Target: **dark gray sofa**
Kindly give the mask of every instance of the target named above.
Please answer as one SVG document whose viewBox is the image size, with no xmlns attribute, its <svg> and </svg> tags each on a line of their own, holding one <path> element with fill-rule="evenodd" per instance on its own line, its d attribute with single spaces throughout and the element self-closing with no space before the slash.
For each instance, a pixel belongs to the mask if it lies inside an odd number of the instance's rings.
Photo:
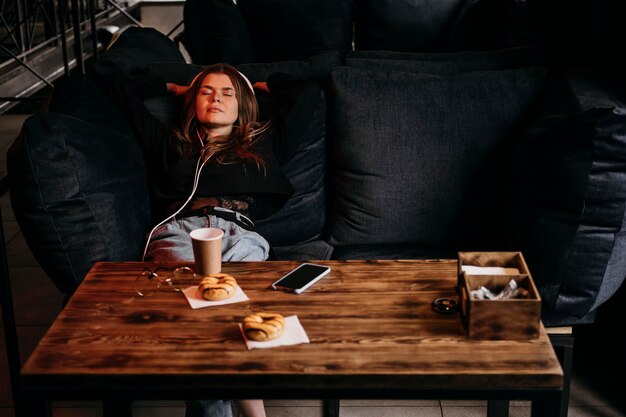
<svg viewBox="0 0 626 417">
<path fill-rule="evenodd" d="M 20 227 L 38 261 L 62 292 L 71 293 L 95 261 L 138 260 L 152 219 L 141 152 L 124 120 L 100 86 L 100 77 L 114 73 L 156 72 L 171 82 L 186 83 L 202 64 L 224 61 L 233 63 L 253 81 L 265 81 L 270 73 L 283 72 L 318 82 L 319 105 L 299 139 L 278 149 L 281 166 L 294 186 L 295 194 L 279 212 L 257 222 L 258 230 L 271 242 L 277 259 L 384 259 L 456 257 L 457 251 L 522 250 L 543 297 L 543 323 L 554 326 L 593 322 L 596 308 L 612 296 L 622 283 L 626 273 L 626 110 L 612 86 L 593 69 L 550 55 L 555 39 L 533 25 L 532 12 L 545 16 L 523 2 L 457 1 L 436 3 L 421 1 L 403 2 L 409 10 L 397 9 L 390 0 L 297 2 L 290 8 L 275 8 L 276 2 L 253 0 L 186 2 L 184 44 L 197 61 L 187 65 L 174 43 L 151 29 L 129 28 L 96 63 L 90 75 L 72 77 L 56 89 L 49 110 L 28 119 L 8 158 L 11 199 Z M 151 99 L 147 105 L 168 124 L 176 118 L 176 98 Z M 146 41 L 159 46 L 146 51 Z"/>
</svg>

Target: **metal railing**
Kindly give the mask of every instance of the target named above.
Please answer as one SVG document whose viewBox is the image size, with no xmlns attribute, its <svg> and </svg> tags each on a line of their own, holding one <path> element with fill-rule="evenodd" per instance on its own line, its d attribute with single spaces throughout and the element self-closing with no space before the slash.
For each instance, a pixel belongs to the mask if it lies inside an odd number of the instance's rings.
<svg viewBox="0 0 626 417">
<path fill-rule="evenodd" d="M 131 14 L 139 1 L 128 0 L 0 0 L 0 114 L 24 99 L 27 100 L 38 91 L 47 86 L 51 86 L 53 81 L 75 68 L 81 72 L 85 71 L 85 60 L 98 53 L 99 46 L 96 35 L 96 25 L 107 25 L 120 20 L 123 24 L 139 23 Z"/>
</svg>

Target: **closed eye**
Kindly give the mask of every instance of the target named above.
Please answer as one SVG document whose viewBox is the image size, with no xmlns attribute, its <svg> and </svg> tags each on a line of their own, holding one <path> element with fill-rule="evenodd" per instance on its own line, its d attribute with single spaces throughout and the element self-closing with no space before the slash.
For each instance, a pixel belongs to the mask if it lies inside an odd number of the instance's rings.
<svg viewBox="0 0 626 417">
<path fill-rule="evenodd" d="M 220 90 L 222 95 L 226 97 L 235 97 L 236 93 L 234 89 L 230 87 L 225 87 Z M 215 90 L 211 87 L 207 86 L 202 86 L 200 89 L 199 94 L 204 95 L 209 95 L 214 94 Z"/>
</svg>

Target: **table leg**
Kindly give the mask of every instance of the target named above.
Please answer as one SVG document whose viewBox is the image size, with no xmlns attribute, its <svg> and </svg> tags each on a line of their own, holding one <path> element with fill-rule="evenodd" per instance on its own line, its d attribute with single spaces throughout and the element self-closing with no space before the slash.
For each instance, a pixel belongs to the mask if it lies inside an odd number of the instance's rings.
<svg viewBox="0 0 626 417">
<path fill-rule="evenodd" d="M 509 417 L 509 400 L 488 400 L 488 404 L 487 417 Z"/>
<path fill-rule="evenodd" d="M 562 392 L 560 409 L 559 413 L 554 416 L 567 417 L 568 413 L 569 399 L 571 379 L 574 342 L 574 338 L 572 334 L 550 334 L 549 336 L 554 349 L 561 364 L 564 373 L 563 380 L 563 392 Z"/>
<path fill-rule="evenodd" d="M 29 399 L 24 401 L 20 401 L 14 405 L 14 411 L 15 417 L 52 417 L 51 401 L 48 401 L 31 398 Z"/>
<path fill-rule="evenodd" d="M 324 417 L 339 417 L 340 411 L 340 400 L 324 400 Z"/>
<path fill-rule="evenodd" d="M 128 400 L 107 400 L 102 402 L 103 408 L 103 417 L 132 417 L 132 401 Z"/>
<path fill-rule="evenodd" d="M 543 399 L 539 400 L 532 401 L 531 412 L 531 417 L 554 417 L 560 415 L 562 398 L 562 391 L 557 391 L 548 393 Z"/>
</svg>

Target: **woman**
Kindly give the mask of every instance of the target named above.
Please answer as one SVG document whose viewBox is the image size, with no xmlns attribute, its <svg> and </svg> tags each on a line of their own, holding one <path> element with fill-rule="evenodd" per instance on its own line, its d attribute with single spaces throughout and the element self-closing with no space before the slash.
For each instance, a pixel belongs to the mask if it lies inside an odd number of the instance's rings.
<svg viewBox="0 0 626 417">
<path fill-rule="evenodd" d="M 193 261 L 193 254 L 188 234 L 191 230 L 202 227 L 218 227 L 224 230 L 223 261 L 252 260 L 266 260 L 269 254 L 269 246 L 266 240 L 253 231 L 253 224 L 250 218 L 260 218 L 273 212 L 285 202 L 293 189 L 283 175 L 273 153 L 269 123 L 257 123 L 258 107 L 252 87 L 244 76 L 231 66 L 217 63 L 206 68 L 196 76 L 189 87 L 166 84 L 159 76 L 115 77 L 109 86 L 115 100 L 130 119 L 133 130 L 144 150 L 155 215 L 163 220 L 152 232 L 144 255 L 147 260 L 170 261 Z M 144 98 L 168 93 L 184 94 L 180 125 L 170 130 L 145 107 Z M 215 210 L 215 206 L 232 211 Z"/>
<path fill-rule="evenodd" d="M 272 150 L 273 141 L 281 140 L 279 132 L 286 132 L 280 125 L 312 110 L 316 104 L 311 95 L 303 95 L 304 102 L 289 105 L 295 110 L 280 111 L 272 130 L 269 122 L 261 123 L 257 121 L 259 111 L 253 88 L 249 81 L 233 67 L 225 64 L 215 64 L 205 68 L 194 79 L 188 87 L 165 83 L 160 77 L 154 75 L 137 77 L 116 76 L 109 81 L 108 88 L 117 104 L 129 119 L 145 155 L 155 211 L 166 218 L 150 232 L 144 258 L 161 262 L 193 261 L 193 254 L 189 232 L 199 227 L 216 227 L 224 230 L 223 245 L 223 261 L 263 261 L 269 257 L 269 243 L 255 231 L 251 218 L 268 215 L 280 207 L 292 192 L 291 186 L 282 173 Z M 143 105 L 146 98 L 167 93 L 184 95 L 179 125 L 170 130 Z M 230 405 L 217 401 L 188 401 L 187 416 L 221 416 L 230 414 Z M 282 96 L 299 89 L 310 87 L 311 83 L 294 83 L 293 79 L 278 77 L 268 81 L 269 91 L 278 90 Z M 262 400 L 240 400 L 237 405 L 246 417 L 265 417 Z"/>
</svg>

